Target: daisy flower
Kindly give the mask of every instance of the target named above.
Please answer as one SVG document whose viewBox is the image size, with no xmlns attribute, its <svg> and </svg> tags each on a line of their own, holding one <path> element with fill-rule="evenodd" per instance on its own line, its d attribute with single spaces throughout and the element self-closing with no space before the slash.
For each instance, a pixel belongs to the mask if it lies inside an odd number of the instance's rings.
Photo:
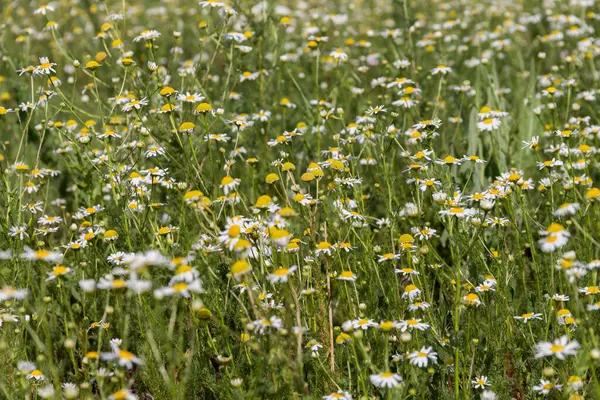
<svg viewBox="0 0 600 400">
<path fill-rule="evenodd" d="M 452 207 L 451 209 L 445 210 L 440 211 L 439 214 L 442 215 L 455 216 L 459 218 L 466 218 L 474 216 L 477 212 L 473 209 L 469 208 L 456 207 Z"/>
<path fill-rule="evenodd" d="M 554 215 L 558 217 L 573 215 L 578 211 L 580 207 L 579 203 L 563 203 L 555 210 Z"/>
<path fill-rule="evenodd" d="M 395 373 L 389 372 L 383 372 L 378 374 L 374 374 L 370 376 L 370 382 L 375 386 L 381 388 L 386 388 L 391 389 L 399 385 L 402 381 L 401 376 Z"/>
<path fill-rule="evenodd" d="M 56 73 L 56 71 L 52 68 L 58 64 L 55 63 L 51 63 L 47 57 L 41 57 L 40 59 L 39 57 L 40 65 L 36 66 L 33 72 L 34 75 L 49 75 L 52 73 Z"/>
<path fill-rule="evenodd" d="M 431 70 L 431 75 L 439 75 L 437 74 L 445 75 L 453 71 L 452 70 L 451 68 L 444 65 L 439 65 L 437 66 Z"/>
<path fill-rule="evenodd" d="M 473 388 L 478 389 L 484 389 L 484 390 L 491 385 L 488 381 L 488 377 L 482 375 L 475 378 L 475 379 L 471 381 Z"/>
<path fill-rule="evenodd" d="M 386 253 L 382 255 L 379 255 L 378 258 L 378 263 L 382 263 L 383 262 L 396 260 L 400 258 L 402 256 L 399 254 L 390 253 Z"/>
<path fill-rule="evenodd" d="M 339 390 L 336 392 L 322 397 L 323 400 L 352 400 L 352 396 L 347 392 L 341 391 L 343 390 Z"/>
<path fill-rule="evenodd" d="M 336 279 L 338 280 L 349 281 L 354 281 L 358 278 L 357 277 L 353 272 L 349 270 L 344 270 L 346 271 L 343 271 L 338 275 Z"/>
<path fill-rule="evenodd" d="M 157 39 L 161 36 L 161 33 L 155 30 L 144 30 L 137 36 L 133 39 L 134 43 L 142 40 L 151 41 Z"/>
<path fill-rule="evenodd" d="M 584 293 L 586 295 L 593 295 L 600 294 L 600 288 L 597 286 L 588 286 L 581 288 L 578 290 L 580 293 Z"/>
<path fill-rule="evenodd" d="M 8 233 L 10 237 L 18 237 L 20 241 L 21 240 L 24 240 L 25 237 L 29 237 L 29 235 L 27 232 L 27 225 L 24 225 L 20 226 L 15 226 L 11 227 Z"/>
<path fill-rule="evenodd" d="M 239 178 L 233 178 L 229 175 L 224 177 L 223 178 L 219 187 L 222 189 L 225 194 L 228 194 L 236 189 L 239 185 L 241 181 Z"/>
<path fill-rule="evenodd" d="M 570 341 L 566 335 L 557 339 L 553 342 L 543 342 L 537 343 L 535 347 L 536 351 L 535 358 L 538 358 L 554 356 L 560 360 L 564 360 L 568 356 L 572 356 L 576 355 L 577 351 L 580 347 L 580 344 L 576 341 Z"/>
<path fill-rule="evenodd" d="M 277 269 L 272 273 L 267 276 L 267 279 L 272 283 L 276 283 L 280 282 L 284 283 L 288 281 L 288 277 L 294 273 L 297 269 L 297 266 L 292 266 L 288 268 L 282 267 Z"/>
<path fill-rule="evenodd" d="M 203 96 L 197 93 L 193 93 L 187 92 L 184 94 L 178 94 L 177 96 L 177 100 L 184 102 L 191 103 L 200 102 L 205 99 L 204 98 Z"/>
<path fill-rule="evenodd" d="M 38 369 L 34 369 L 26 375 L 26 378 L 29 380 L 41 381 L 45 380 L 45 377 L 43 373 Z"/>
<path fill-rule="evenodd" d="M 416 302 L 409 304 L 408 309 L 413 312 L 419 310 L 425 310 L 429 308 L 430 307 L 430 303 L 426 302 Z"/>
<path fill-rule="evenodd" d="M 408 357 L 411 364 L 415 365 L 421 368 L 427 367 L 429 362 L 437 364 L 437 353 L 433 351 L 433 347 L 422 347 L 419 351 L 415 351 L 411 353 Z"/>
<path fill-rule="evenodd" d="M 500 127 L 501 123 L 500 119 L 489 117 L 491 118 L 486 118 L 481 121 L 477 123 L 477 128 L 481 131 L 492 131 L 497 129 Z"/>
<path fill-rule="evenodd" d="M 138 398 L 134 393 L 127 389 L 121 389 L 116 392 L 110 395 L 109 398 L 111 400 L 137 400 Z"/>
<path fill-rule="evenodd" d="M 526 313 L 519 316 L 515 316 L 513 317 L 514 319 L 522 321 L 524 323 L 526 323 L 531 320 L 542 320 L 542 314 L 540 313 Z"/>
<path fill-rule="evenodd" d="M 567 236 L 555 233 L 553 233 L 538 241 L 538 244 L 543 252 L 552 252 L 556 250 L 565 246 L 568 242 Z"/>
<path fill-rule="evenodd" d="M 60 277 L 68 274 L 72 272 L 71 268 L 68 268 L 62 265 L 58 265 L 54 267 L 52 271 L 48 272 L 48 278 L 47 276 L 46 282 L 54 280 Z"/>
<path fill-rule="evenodd" d="M 421 290 L 418 288 L 413 284 L 408 284 L 404 289 L 404 291 L 402 295 L 402 298 L 408 298 L 411 302 L 417 297 L 421 294 Z"/>
<path fill-rule="evenodd" d="M 134 99 L 127 103 L 122 107 L 122 111 L 127 112 L 128 112 L 135 109 L 136 110 L 140 110 L 142 106 L 145 106 L 149 104 L 149 103 L 148 99 L 144 98 L 139 100 L 135 99 Z"/>
<path fill-rule="evenodd" d="M 478 307 L 479 306 L 483 304 L 478 295 L 474 293 L 469 293 L 463 297 L 463 302 L 467 305 L 473 306 L 473 305 Z"/>
<path fill-rule="evenodd" d="M 396 269 L 393 271 L 397 274 L 400 274 L 404 276 L 414 276 L 419 275 L 419 272 L 413 269 L 414 268 L 405 267 L 400 269 Z"/>
<path fill-rule="evenodd" d="M 342 49 L 338 48 L 336 49 L 330 53 L 330 56 L 334 58 L 336 60 L 342 62 L 347 60 L 348 58 L 348 56 Z"/>
<path fill-rule="evenodd" d="M 55 262 L 57 263 L 61 261 L 63 257 L 62 253 L 57 252 L 48 250 L 42 249 L 35 251 L 28 247 L 25 247 L 25 252 L 21 254 L 21 258 L 30 261 L 38 261 Z"/>
<path fill-rule="evenodd" d="M 42 4 L 44 5 L 40 5 L 34 12 L 34 15 L 43 15 L 45 16 L 48 11 L 53 11 L 55 10 L 55 6 L 52 4 Z"/>
<path fill-rule="evenodd" d="M 275 316 L 271 316 L 271 317 L 267 319 L 265 318 L 254 321 L 252 323 L 255 333 L 263 334 L 269 329 L 277 331 L 283 329 L 283 323 L 282 319 Z"/>
<path fill-rule="evenodd" d="M 556 390 L 560 392 L 562 389 L 562 385 L 558 384 L 555 384 L 547 380 L 543 379 L 541 379 L 539 384 L 532 387 L 533 390 L 540 393 L 544 395 L 548 395 L 551 391 Z"/>
<path fill-rule="evenodd" d="M 461 165 L 461 160 L 454 157 L 455 156 L 449 155 L 444 158 L 445 159 L 435 160 L 436 164 L 443 165 Z"/>
<path fill-rule="evenodd" d="M 317 255 L 321 255 L 323 254 L 327 255 L 331 255 L 332 253 L 335 249 L 329 242 L 321 241 L 323 242 L 318 243 L 317 248 L 315 251 L 316 256 Z"/>
<path fill-rule="evenodd" d="M 8 301 L 13 299 L 18 300 L 22 300 L 27 297 L 29 293 L 29 289 L 15 289 L 8 286 L 4 286 L 0 291 L 0 302 Z"/>
<path fill-rule="evenodd" d="M 227 5 L 223 2 L 216 0 L 207 0 L 199 2 L 199 5 L 203 7 L 202 8 L 210 7 L 211 8 L 222 8 L 226 6 Z"/>
<path fill-rule="evenodd" d="M 552 160 L 548 160 L 541 162 L 537 162 L 537 165 L 539 168 L 541 170 L 545 168 L 554 168 L 552 167 L 562 166 L 564 163 L 560 160 L 558 160 L 554 158 L 550 159 Z"/>
<path fill-rule="evenodd" d="M 370 319 L 362 318 L 360 318 L 353 321 L 352 320 L 353 328 L 356 329 L 366 330 L 372 327 L 378 327 L 378 324 L 374 321 Z"/>
<path fill-rule="evenodd" d="M 159 299 L 161 299 L 164 297 L 174 295 L 179 295 L 185 298 L 189 298 L 193 292 L 197 294 L 205 292 L 202 286 L 202 282 L 200 279 L 196 279 L 188 283 L 183 281 L 172 282 L 170 286 L 157 289 L 154 292 L 154 296 Z"/>
<path fill-rule="evenodd" d="M 406 332 L 408 330 L 415 330 L 424 331 L 428 329 L 429 329 L 430 325 L 421 321 L 423 320 L 419 319 L 409 319 L 407 320 L 402 320 L 398 322 L 398 327 L 402 332 Z"/>
<path fill-rule="evenodd" d="M 120 349 L 120 340 L 115 341 L 114 338 L 111 342 L 112 352 L 106 353 L 102 353 L 100 357 L 104 360 L 115 361 L 119 364 L 118 365 L 126 368 L 127 369 L 132 369 L 136 365 L 140 365 L 144 364 L 143 360 L 138 357 L 132 353 L 126 350 Z"/>
</svg>

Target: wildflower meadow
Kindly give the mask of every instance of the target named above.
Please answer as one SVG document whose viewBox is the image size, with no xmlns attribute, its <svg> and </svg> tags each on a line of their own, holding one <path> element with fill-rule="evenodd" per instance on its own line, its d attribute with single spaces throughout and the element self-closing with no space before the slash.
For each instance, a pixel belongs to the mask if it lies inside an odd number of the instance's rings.
<svg viewBox="0 0 600 400">
<path fill-rule="evenodd" d="M 600 2 L 589 0 L 0 0 L 0 399 L 164 400 L 171 399 L 488 399 L 600 399 L 600 155 L 600 36 Z"/>
</svg>

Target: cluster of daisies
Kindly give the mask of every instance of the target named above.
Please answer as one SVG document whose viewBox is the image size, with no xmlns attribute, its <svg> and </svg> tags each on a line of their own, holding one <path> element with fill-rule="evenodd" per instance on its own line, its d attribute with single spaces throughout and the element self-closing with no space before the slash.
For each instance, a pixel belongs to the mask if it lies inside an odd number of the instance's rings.
<svg viewBox="0 0 600 400">
<path fill-rule="evenodd" d="M 85 3 L 78 0 L 28 2 L 13 0 L 5 6 L 0 34 L 0 352 L 0 397 L 53 399 L 242 398 L 485 398 L 599 398 L 600 239 L 598 157 L 600 126 L 594 107 L 599 90 L 600 6 L 592 0 L 551 0 L 538 4 L 511 1 L 319 2 L 158 1 Z"/>
</svg>

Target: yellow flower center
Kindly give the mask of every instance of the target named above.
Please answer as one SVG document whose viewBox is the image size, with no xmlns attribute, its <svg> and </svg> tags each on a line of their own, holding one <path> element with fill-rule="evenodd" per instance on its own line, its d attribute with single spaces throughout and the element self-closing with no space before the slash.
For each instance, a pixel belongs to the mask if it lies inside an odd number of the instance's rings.
<svg viewBox="0 0 600 400">
<path fill-rule="evenodd" d="M 123 280 L 114 280 L 113 283 L 113 287 L 116 288 L 121 288 L 125 287 L 126 282 Z"/>
<path fill-rule="evenodd" d="M 182 265 L 176 269 L 176 275 L 178 275 L 192 271 L 192 267 L 188 265 Z"/>
<path fill-rule="evenodd" d="M 49 251 L 47 250 L 39 250 L 35 252 L 35 257 L 38 259 L 42 259 L 47 257 L 48 255 L 49 257 Z"/>
<path fill-rule="evenodd" d="M 189 287 L 188 286 L 186 283 L 182 282 L 180 283 L 176 283 L 178 284 L 173 285 L 173 289 L 177 292 L 180 292 L 185 290 Z"/>
<path fill-rule="evenodd" d="M 562 351 L 565 347 L 566 346 L 560 345 L 555 345 L 557 344 L 553 345 L 552 346 L 550 350 L 554 353 Z"/>
<path fill-rule="evenodd" d="M 66 267 L 62 266 L 56 266 L 53 270 L 53 275 L 58 276 L 66 274 L 68 272 Z"/>
<path fill-rule="evenodd" d="M 132 360 L 134 356 L 134 354 L 125 350 L 120 350 L 119 353 L 119 358 L 127 360 Z"/>
<path fill-rule="evenodd" d="M 444 158 L 444 162 L 447 163 L 454 163 L 457 159 L 454 157 L 450 155 Z"/>
<path fill-rule="evenodd" d="M 241 229 L 242 228 L 238 225 L 233 224 L 228 230 L 228 236 L 231 238 L 236 238 L 240 235 Z"/>
</svg>

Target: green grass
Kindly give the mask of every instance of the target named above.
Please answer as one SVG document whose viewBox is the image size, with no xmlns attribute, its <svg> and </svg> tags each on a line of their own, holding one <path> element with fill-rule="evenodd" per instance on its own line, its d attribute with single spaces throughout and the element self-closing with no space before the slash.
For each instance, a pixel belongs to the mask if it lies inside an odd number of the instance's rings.
<svg viewBox="0 0 600 400">
<path fill-rule="evenodd" d="M 163 399 L 353 399 L 600 398 L 597 300 L 598 228 L 598 117 L 596 111 L 598 5 L 593 2 L 556 0 L 549 9 L 530 1 L 314 1 L 203 3 L 169 0 L 78 2 L 58 1 L 38 10 L 38 4 L 17 0 L 0 5 L 0 297 L 0 398 Z"/>
</svg>

